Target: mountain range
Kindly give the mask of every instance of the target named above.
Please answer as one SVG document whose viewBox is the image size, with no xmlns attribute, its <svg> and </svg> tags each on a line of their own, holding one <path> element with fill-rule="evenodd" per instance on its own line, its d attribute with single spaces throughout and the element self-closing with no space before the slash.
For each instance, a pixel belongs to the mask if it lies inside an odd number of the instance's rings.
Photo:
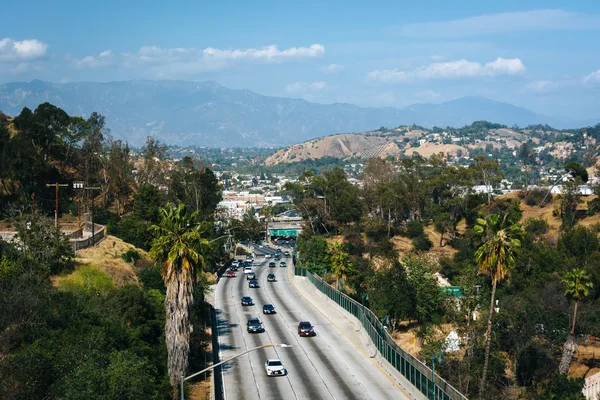
<svg viewBox="0 0 600 400">
<path fill-rule="evenodd" d="M 11 116 L 18 115 L 25 106 L 31 109 L 44 102 L 49 102 L 63 109 L 71 115 L 87 116 L 96 111 L 104 115 L 113 135 L 135 145 L 141 145 L 149 134 L 167 144 L 215 147 L 279 147 L 337 133 L 360 132 L 376 129 L 382 126 L 391 127 L 414 124 L 426 127 L 439 126 L 464 126 L 476 120 L 485 120 L 510 125 L 548 124 L 557 128 L 572 128 L 591 125 L 598 121 L 576 121 L 540 115 L 527 109 L 481 97 L 466 97 L 439 104 L 415 104 L 402 109 L 394 108 L 368 108 L 347 104 L 318 104 L 304 100 L 261 95 L 245 89 L 229 89 L 214 82 L 162 81 L 137 80 L 133 81 L 107 82 L 51 83 L 36 80 L 29 82 L 16 82 L 0 84 L 0 111 Z"/>
</svg>

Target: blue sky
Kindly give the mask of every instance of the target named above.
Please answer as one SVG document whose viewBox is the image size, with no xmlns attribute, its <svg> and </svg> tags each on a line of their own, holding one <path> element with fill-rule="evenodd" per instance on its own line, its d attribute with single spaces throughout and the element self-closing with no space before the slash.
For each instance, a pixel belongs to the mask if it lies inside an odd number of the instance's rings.
<svg viewBox="0 0 600 400">
<path fill-rule="evenodd" d="M 526 107 L 540 113 L 578 119 L 600 118 L 600 1 L 456 1 L 403 2 L 399 1 L 221 1 L 217 2 L 113 1 L 56 1 L 4 2 L 0 30 L 0 83 L 38 79 L 56 82 L 99 81 L 146 79 L 214 80 L 227 87 L 249 89 L 262 94 L 300 98 L 323 103 L 348 102 L 364 106 L 405 106 L 419 102 L 437 103 L 469 95 L 478 95 Z"/>
</svg>

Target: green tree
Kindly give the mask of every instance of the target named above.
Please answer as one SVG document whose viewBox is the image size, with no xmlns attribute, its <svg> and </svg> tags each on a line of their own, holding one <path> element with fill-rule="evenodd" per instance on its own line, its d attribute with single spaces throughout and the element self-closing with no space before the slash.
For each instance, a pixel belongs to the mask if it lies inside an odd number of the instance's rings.
<svg viewBox="0 0 600 400">
<path fill-rule="evenodd" d="M 156 237 L 149 254 L 154 259 L 165 264 L 161 273 L 166 287 L 166 296 L 165 303 L 166 315 L 165 334 L 168 356 L 168 367 L 171 384 L 176 392 L 180 378 L 186 371 L 188 366 L 189 342 L 191 330 L 190 317 L 190 307 L 193 302 L 193 291 L 199 268 L 204 266 L 204 253 L 209 246 L 209 242 L 203 237 L 202 225 L 198 223 L 196 211 L 189 215 L 185 206 L 180 204 L 175 210 L 170 204 L 160 210 L 161 222 L 151 227 Z"/>
<path fill-rule="evenodd" d="M 582 269 L 576 268 L 566 273 L 562 280 L 562 281 L 565 286 L 565 295 L 570 299 L 574 300 L 574 306 L 572 322 L 572 326 L 570 331 L 570 335 L 574 335 L 576 323 L 578 305 L 581 300 L 589 295 L 594 286 L 589 275 Z"/>
<path fill-rule="evenodd" d="M 485 273 L 490 276 L 492 283 L 492 291 L 487 323 L 485 351 L 485 358 L 479 396 L 483 400 L 486 387 L 487 371 L 489 363 L 489 358 L 492 330 L 492 323 L 494 308 L 495 294 L 498 281 L 504 279 L 511 269 L 513 269 L 516 263 L 517 252 L 521 245 L 521 239 L 522 235 L 520 226 L 516 224 L 511 224 L 506 214 L 502 220 L 498 214 L 492 214 L 486 219 L 479 218 L 474 228 L 474 233 L 483 239 L 483 244 L 475 251 L 475 260 L 479 267 L 481 273 Z"/>
<path fill-rule="evenodd" d="M 380 317 L 387 315 L 390 317 L 394 327 L 403 320 L 410 317 L 415 314 L 415 297 L 412 288 L 409 284 L 406 269 L 401 263 L 394 259 L 387 259 L 384 265 L 380 265 L 370 281 L 368 286 L 369 304 L 370 308 Z"/>
<path fill-rule="evenodd" d="M 161 194 L 155 186 L 147 184 L 139 188 L 139 189 L 134 196 L 134 215 L 146 221 L 154 223 L 158 222 L 160 217 L 160 208 L 163 203 Z"/>
<path fill-rule="evenodd" d="M 336 279 L 336 287 L 339 291 L 340 285 L 339 286 L 340 279 L 345 279 L 347 275 L 351 270 L 349 263 L 349 255 L 345 250 L 343 244 L 338 242 L 328 243 L 328 260 L 331 266 L 331 271 Z"/>
</svg>

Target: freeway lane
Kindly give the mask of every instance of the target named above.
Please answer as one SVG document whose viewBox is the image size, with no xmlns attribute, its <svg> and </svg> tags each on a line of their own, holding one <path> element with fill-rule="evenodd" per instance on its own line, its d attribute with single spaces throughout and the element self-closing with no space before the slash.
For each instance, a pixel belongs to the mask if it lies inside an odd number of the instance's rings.
<svg viewBox="0 0 600 400">
<path fill-rule="evenodd" d="M 224 389 L 226 399 L 402 399 L 406 396 L 357 349 L 322 315 L 303 299 L 292 285 L 288 276 L 288 267 L 268 268 L 268 262 L 272 260 L 263 258 L 264 253 L 275 253 L 271 248 L 256 248 L 258 265 L 253 268 L 262 287 L 250 290 L 245 275 L 239 270 L 235 278 L 224 278 L 220 280 L 215 293 L 221 359 L 225 359 L 250 348 L 269 343 L 292 343 L 292 348 L 269 348 L 253 352 L 237 359 L 223 368 Z M 267 358 L 280 358 L 289 372 L 286 377 L 267 377 L 264 370 L 264 363 Z M 302 338 L 297 336 L 297 325 L 300 320 L 309 320 L 315 327 L 318 336 L 311 338 Z M 258 334 L 246 333 L 246 320 L 257 315 L 263 320 L 267 332 Z M 279 313 L 272 315 L 262 315 L 262 304 L 273 303 Z M 255 306 L 242 307 L 240 301 L 245 294 L 254 298 Z M 268 283 L 266 277 L 270 272 L 276 273 L 278 282 Z M 282 259 L 291 264 L 290 257 Z"/>
</svg>

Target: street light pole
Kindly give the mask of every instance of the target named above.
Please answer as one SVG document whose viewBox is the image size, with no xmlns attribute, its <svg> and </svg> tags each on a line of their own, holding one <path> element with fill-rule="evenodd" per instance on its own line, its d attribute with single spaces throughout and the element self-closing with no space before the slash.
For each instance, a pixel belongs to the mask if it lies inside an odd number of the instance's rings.
<svg viewBox="0 0 600 400">
<path fill-rule="evenodd" d="M 435 370 L 435 361 L 437 357 L 438 363 L 442 363 L 442 354 L 444 354 L 440 351 L 431 356 L 432 364 L 432 375 L 433 395 L 431 399 L 436 400 L 436 395 Z"/>
<path fill-rule="evenodd" d="M 267 344 L 252 348 L 245 351 L 202 370 L 198 372 L 186 377 L 182 375 L 180 380 L 181 396 L 181 400 L 185 400 L 184 395 L 184 382 L 196 376 L 206 372 L 215 368 L 221 365 L 239 357 L 253 351 L 270 347 L 274 347 L 289 348 L 294 346 L 287 344 L 283 343 L 281 344 Z"/>
</svg>

